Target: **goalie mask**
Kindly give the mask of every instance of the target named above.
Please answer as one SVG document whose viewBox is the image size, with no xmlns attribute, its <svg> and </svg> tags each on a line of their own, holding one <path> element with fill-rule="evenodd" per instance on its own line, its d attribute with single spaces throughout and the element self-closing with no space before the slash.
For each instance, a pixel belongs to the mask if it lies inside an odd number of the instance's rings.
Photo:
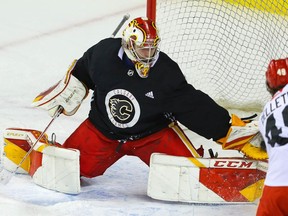
<svg viewBox="0 0 288 216">
<path fill-rule="evenodd" d="M 268 68 L 266 72 L 266 80 L 268 91 L 273 94 L 278 90 L 282 88 L 287 84 L 288 84 L 288 58 L 285 59 L 273 60 L 270 61 Z"/>
<path fill-rule="evenodd" d="M 157 59 L 159 54 L 159 45 L 160 39 L 158 35 L 158 31 L 154 22 L 150 19 L 141 17 L 142 18 L 137 18 L 133 20 L 129 23 L 127 28 L 123 31 L 122 44 L 125 52 L 128 57 L 134 64 L 137 72 L 141 78 L 147 78 L 149 73 L 150 68 Z"/>
</svg>

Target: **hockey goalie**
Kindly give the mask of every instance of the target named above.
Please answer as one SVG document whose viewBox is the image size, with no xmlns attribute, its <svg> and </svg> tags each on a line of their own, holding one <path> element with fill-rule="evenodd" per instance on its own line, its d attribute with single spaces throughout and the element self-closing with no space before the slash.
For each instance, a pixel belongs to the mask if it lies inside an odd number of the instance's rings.
<svg viewBox="0 0 288 216">
<path fill-rule="evenodd" d="M 176 62 L 159 49 L 160 37 L 155 23 L 148 18 L 140 17 L 132 20 L 122 34 L 122 38 L 106 38 L 87 50 L 82 57 L 74 61 L 62 80 L 36 97 L 32 105 L 46 110 L 53 118 L 60 109 L 64 115 L 73 115 L 91 90 L 93 94 L 88 118 L 71 134 L 63 144 L 54 145 L 44 141 L 35 146 L 28 141 L 31 137 L 31 131 L 24 129 L 7 130 L 4 137 L 5 141 L 3 159 L 5 168 L 19 165 L 20 158 L 25 155 L 29 148 L 33 147 L 29 160 L 22 164 L 24 170 L 31 175 L 33 179 L 42 179 L 35 182 L 50 189 L 65 192 L 63 188 L 68 188 L 75 193 L 79 192 L 79 181 L 75 181 L 72 185 L 62 179 L 60 170 L 67 176 L 92 178 L 103 174 L 113 164 L 122 157 L 126 155 L 137 156 L 150 167 L 148 187 L 148 196 L 156 199 L 189 202 L 251 202 L 258 198 L 265 177 L 267 153 L 260 149 L 258 137 L 258 125 L 255 119 L 243 120 L 235 115 L 230 116 L 227 110 L 217 104 L 206 94 L 190 85 L 186 80 Z M 203 158 L 202 148 L 195 148 L 183 131 L 179 123 L 203 137 L 221 144 L 223 149 L 239 151 L 243 154 L 243 158 Z M 54 184 L 49 187 L 44 182 L 50 171 L 54 173 L 52 177 Z M 28 142 L 22 146 L 22 139 Z M 23 138 L 17 135 L 24 132 Z M 42 158 L 36 159 L 39 154 Z M 44 167 L 48 163 L 50 167 Z M 54 171 L 59 168 L 59 172 Z"/>
</svg>

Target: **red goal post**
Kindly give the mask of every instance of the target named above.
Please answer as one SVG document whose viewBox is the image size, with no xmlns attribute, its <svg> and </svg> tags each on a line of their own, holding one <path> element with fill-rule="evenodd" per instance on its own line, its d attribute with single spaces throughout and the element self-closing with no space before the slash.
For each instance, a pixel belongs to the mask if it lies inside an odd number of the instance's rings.
<svg viewBox="0 0 288 216">
<path fill-rule="evenodd" d="M 147 12 L 147 17 L 155 21 L 156 19 L 156 0 L 147 0 L 147 8 L 146 6 L 147 10 L 146 10 Z"/>
<path fill-rule="evenodd" d="M 237 109 L 249 112 L 260 112 L 264 104 L 270 97 L 266 90 L 265 81 L 265 72 L 269 62 L 272 59 L 288 57 L 288 3 L 284 0 L 268 0 L 266 1 L 258 0 L 158 0 L 147 0 L 147 16 L 156 21 L 160 32 L 161 40 L 161 49 L 179 64 L 189 83 L 208 94 L 218 103 L 228 109 Z"/>
</svg>

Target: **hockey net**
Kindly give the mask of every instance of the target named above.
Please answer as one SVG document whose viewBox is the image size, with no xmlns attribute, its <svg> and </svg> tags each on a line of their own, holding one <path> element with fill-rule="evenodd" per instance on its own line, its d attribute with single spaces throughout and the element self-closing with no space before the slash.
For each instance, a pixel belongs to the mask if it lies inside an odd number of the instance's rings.
<svg viewBox="0 0 288 216">
<path fill-rule="evenodd" d="M 230 110 L 234 109 L 246 111 L 259 112 L 261 111 L 265 103 L 270 97 L 266 90 L 265 81 L 265 74 L 268 64 L 271 59 L 283 58 L 288 56 L 288 3 L 284 0 L 232 0 L 156 0 L 148 0 L 147 16 L 153 14 L 156 10 L 156 20 L 162 40 L 161 45 L 161 50 L 165 52 L 174 60 L 179 64 L 189 83 L 208 94 L 219 104 Z M 152 7 L 156 4 L 156 8 Z"/>
</svg>

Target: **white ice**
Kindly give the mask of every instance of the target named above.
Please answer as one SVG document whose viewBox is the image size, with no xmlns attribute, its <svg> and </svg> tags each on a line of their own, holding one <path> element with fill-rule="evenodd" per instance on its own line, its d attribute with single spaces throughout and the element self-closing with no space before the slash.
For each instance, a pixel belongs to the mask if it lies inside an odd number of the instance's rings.
<svg viewBox="0 0 288 216">
<path fill-rule="evenodd" d="M 78 58 L 91 46 L 103 38 L 110 36 L 124 15 L 128 13 L 133 17 L 144 16 L 146 12 L 144 0 L 109 0 L 105 1 L 93 0 L 0 0 L 0 72 L 1 76 L 0 95 L 1 100 L 0 117 L 0 132 L 1 138 L 4 129 L 9 127 L 30 128 L 43 130 L 51 119 L 45 111 L 33 108 L 30 105 L 35 96 L 61 79 L 72 60 Z M 207 216 L 241 215 L 250 216 L 255 215 L 257 204 L 239 205 L 215 205 L 166 202 L 151 199 L 146 194 L 149 168 L 137 158 L 132 156 L 123 158 L 115 164 L 102 176 L 91 179 L 82 179 L 82 192 L 78 195 L 68 195 L 48 190 L 35 185 L 29 176 L 16 174 L 6 186 L 0 185 L 0 216 L 43 216 L 47 215 L 60 216 L 86 216 L 90 215 L 105 216 L 178 216 L 182 215 Z M 87 116 L 89 108 L 89 97 L 83 104 L 78 112 L 73 117 L 60 116 L 52 125 L 47 134 L 56 133 L 58 142 L 63 142 L 69 135 Z"/>
</svg>

